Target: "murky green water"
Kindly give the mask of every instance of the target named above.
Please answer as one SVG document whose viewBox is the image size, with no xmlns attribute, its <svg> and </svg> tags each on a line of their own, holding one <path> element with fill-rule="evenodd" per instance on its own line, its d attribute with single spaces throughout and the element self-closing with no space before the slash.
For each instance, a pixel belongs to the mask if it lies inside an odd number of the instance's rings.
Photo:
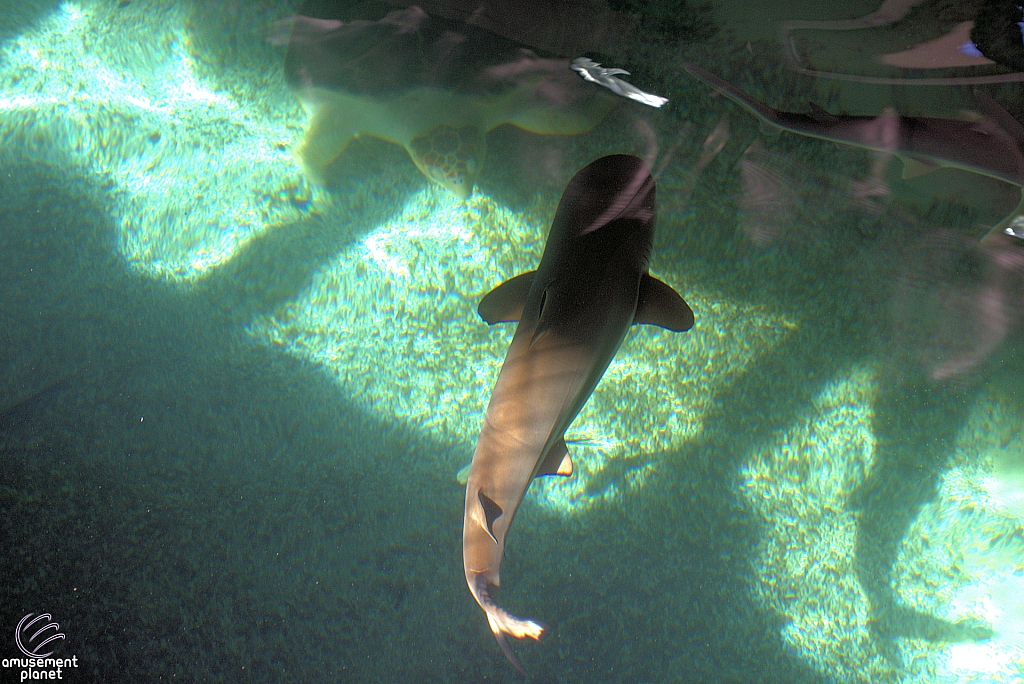
<svg viewBox="0 0 1024 684">
<path fill-rule="evenodd" d="M 457 476 L 470 459 L 514 324 L 486 326 L 476 303 L 501 281 L 537 267 L 561 192 L 575 172 L 605 154 L 634 154 L 647 160 L 657 181 L 658 221 L 650 272 L 679 291 L 694 310 L 697 324 L 686 334 L 635 326 L 566 437 L 576 470 L 572 478 L 536 480 L 519 510 L 503 566 L 502 605 L 549 627 L 543 642 L 512 645 L 537 682 L 1024 682 L 1024 362 L 1021 357 L 1024 242 L 1010 234 L 1024 176 L 1024 48 L 1012 3 L 641 3 L 381 3 L 7 2 L 0 10 L 0 569 L 0 658 L 53 651 L 69 681 L 380 682 L 518 681 L 466 587 L 460 548 L 465 490 Z M 818 138 L 777 130 L 685 71 L 693 62 L 751 97 L 818 127 Z M 568 61 L 584 54 L 666 104 L 657 108 L 580 77 Z M 476 187 L 466 200 L 427 176 L 454 163 Z M 60 624 L 46 633 L 18 627 L 29 613 Z M 431 157 L 455 135 L 463 147 Z M 11 681 L 26 667 L 3 661 Z"/>
</svg>

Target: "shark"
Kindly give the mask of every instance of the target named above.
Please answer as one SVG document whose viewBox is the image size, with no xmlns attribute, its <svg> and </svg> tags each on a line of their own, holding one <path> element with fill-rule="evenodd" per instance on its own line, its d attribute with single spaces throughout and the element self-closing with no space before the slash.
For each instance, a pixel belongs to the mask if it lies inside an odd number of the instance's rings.
<svg viewBox="0 0 1024 684">
<path fill-rule="evenodd" d="M 510 525 L 532 480 L 541 476 L 572 476 L 573 466 L 563 435 L 590 397 L 633 324 L 653 324 L 679 333 L 694 326 L 694 312 L 676 291 L 648 273 L 656 222 L 656 187 L 647 163 L 631 155 L 609 155 L 593 162 L 574 175 L 559 202 L 539 266 L 502 283 L 481 299 L 477 313 L 489 324 L 519 321 L 488 403 L 467 479 L 463 540 L 464 571 L 469 590 L 486 615 L 491 630 L 507 659 L 522 671 L 506 637 L 539 639 L 546 630 L 541 624 L 512 615 L 496 603 L 500 569 Z"/>
<path fill-rule="evenodd" d="M 893 153 L 904 163 L 903 178 L 910 178 L 940 167 L 952 167 L 1001 180 L 1022 188 L 1022 198 L 1017 207 L 990 230 L 983 241 L 991 242 L 996 235 L 1004 234 L 1024 239 L 1024 126 L 987 94 L 974 90 L 981 112 L 965 120 L 925 117 L 901 116 L 888 109 L 877 117 L 854 115 L 834 115 L 814 105 L 810 114 L 781 111 L 760 102 L 718 76 L 692 63 L 681 64 L 689 74 L 708 85 L 768 125 L 798 134 L 880 152 Z"/>
</svg>

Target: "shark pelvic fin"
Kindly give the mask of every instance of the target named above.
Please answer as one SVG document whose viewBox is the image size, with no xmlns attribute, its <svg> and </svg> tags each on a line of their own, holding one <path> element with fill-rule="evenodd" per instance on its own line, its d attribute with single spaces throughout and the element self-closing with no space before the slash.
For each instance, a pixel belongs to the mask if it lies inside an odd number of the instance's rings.
<svg viewBox="0 0 1024 684">
<path fill-rule="evenodd" d="M 693 311 L 677 292 L 668 285 L 645 273 L 640 282 L 638 302 L 633 324 L 645 324 L 656 325 L 675 332 L 688 331 L 695 324 Z"/>
<path fill-rule="evenodd" d="M 572 475 L 574 470 L 572 462 L 565 442 L 564 437 L 560 437 L 550 448 L 535 477 L 554 475 L 568 477 Z"/>
<path fill-rule="evenodd" d="M 502 283 L 489 292 L 481 301 L 478 307 L 478 313 L 483 320 L 491 325 L 501 322 L 512 322 L 519 321 L 522 315 L 527 295 L 532 284 L 535 271 L 530 271 L 514 277 Z"/>
<path fill-rule="evenodd" d="M 502 508 L 495 502 L 482 492 L 478 492 L 478 498 L 485 516 L 486 530 L 493 540 L 498 543 L 493 531 L 493 525 L 495 520 L 503 514 Z"/>
</svg>

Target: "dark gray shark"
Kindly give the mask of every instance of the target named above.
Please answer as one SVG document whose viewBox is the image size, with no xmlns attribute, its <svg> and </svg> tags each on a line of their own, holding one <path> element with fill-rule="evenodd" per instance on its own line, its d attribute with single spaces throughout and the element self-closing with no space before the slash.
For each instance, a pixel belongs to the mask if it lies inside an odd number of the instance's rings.
<svg viewBox="0 0 1024 684">
<path fill-rule="evenodd" d="M 990 97 L 980 91 L 974 91 L 982 114 L 971 120 L 900 116 L 888 111 L 877 117 L 830 114 L 817 107 L 809 114 L 779 111 L 753 98 L 717 76 L 692 63 L 682 63 L 684 69 L 766 123 L 794 133 L 878 151 L 895 153 L 904 163 L 904 177 L 913 177 L 937 167 L 953 167 L 998 179 L 1024 188 L 1024 126 Z M 1013 212 L 993 227 L 988 237 L 1005 232 L 1014 235 L 1011 225 L 1019 226 L 1024 219 L 1024 195 Z"/>
<path fill-rule="evenodd" d="M 563 436 L 597 385 L 633 323 L 649 323 L 675 331 L 688 330 L 694 323 L 693 311 L 671 287 L 647 274 L 656 219 L 655 183 L 645 162 L 633 156 L 615 155 L 596 160 L 575 175 L 561 198 L 538 270 L 505 281 L 483 298 L 477 310 L 487 323 L 519 321 L 490 400 L 469 472 L 465 510 L 463 550 L 465 575 L 471 593 L 486 613 L 491 630 L 508 659 L 519 668 L 505 636 L 539 638 L 545 629 L 537 623 L 515 617 L 497 605 L 495 597 L 505 542 L 513 517 L 533 477 L 545 475 L 571 475 L 573 468 Z"/>
</svg>

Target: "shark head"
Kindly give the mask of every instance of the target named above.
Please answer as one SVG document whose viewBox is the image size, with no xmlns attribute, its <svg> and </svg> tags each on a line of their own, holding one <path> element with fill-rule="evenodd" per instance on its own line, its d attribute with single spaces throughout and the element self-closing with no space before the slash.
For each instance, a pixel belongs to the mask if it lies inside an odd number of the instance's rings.
<svg viewBox="0 0 1024 684">
<path fill-rule="evenodd" d="M 653 237 L 656 212 L 655 183 L 648 166 L 642 159 L 629 155 L 609 155 L 593 162 L 577 173 L 570 182 L 562 196 L 552 225 L 550 243 L 555 237 L 580 236 L 596 232 L 616 220 L 635 221 L 644 228 L 643 238 Z"/>
</svg>

